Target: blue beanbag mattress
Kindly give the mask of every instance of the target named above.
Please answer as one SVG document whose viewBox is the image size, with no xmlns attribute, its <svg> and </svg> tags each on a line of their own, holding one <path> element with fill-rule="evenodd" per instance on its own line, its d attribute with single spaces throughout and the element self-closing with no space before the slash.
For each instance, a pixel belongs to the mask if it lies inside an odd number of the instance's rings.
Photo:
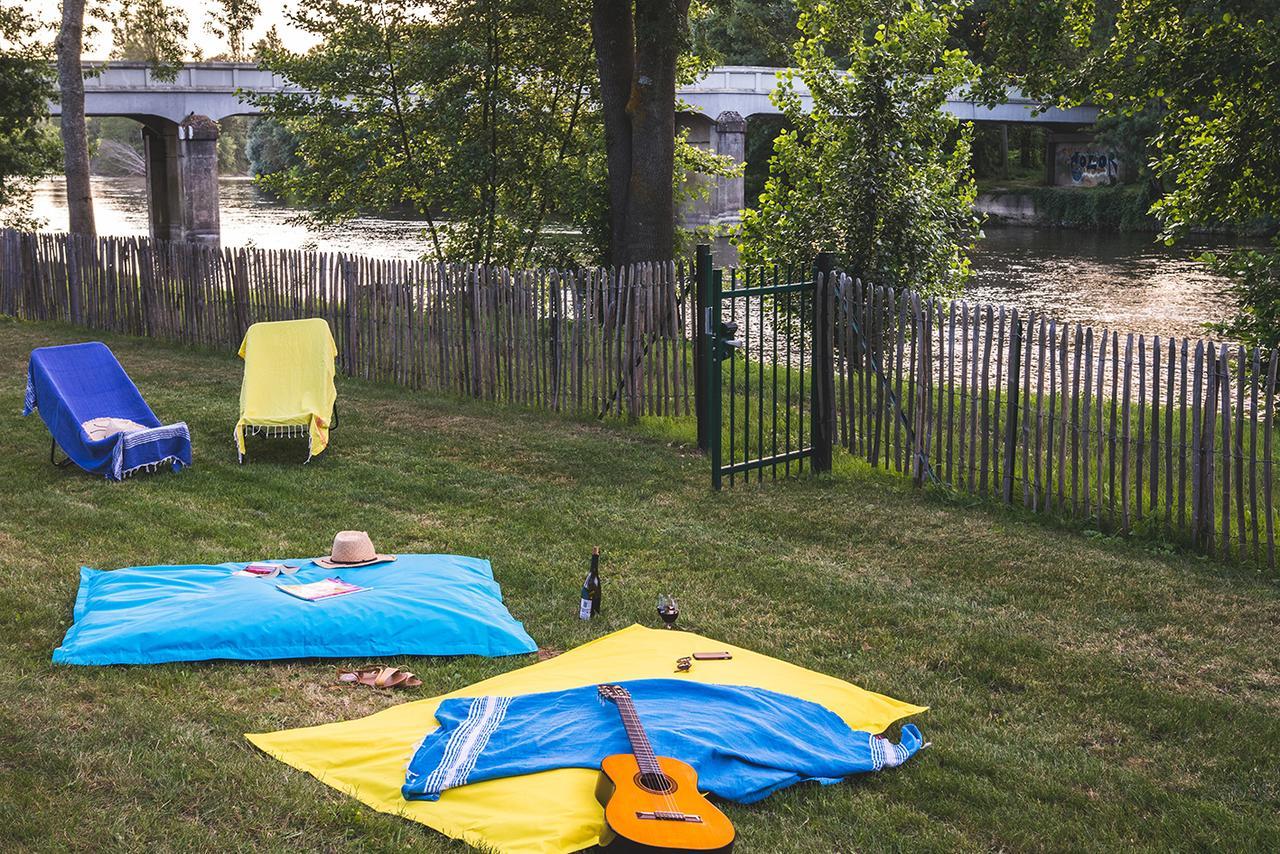
<svg viewBox="0 0 1280 854">
<path fill-rule="evenodd" d="M 461 655 L 506 656 L 536 651 L 536 644 L 505 607 L 488 560 L 452 555 L 400 555 L 395 562 L 342 570 L 326 569 L 308 561 L 288 561 L 301 567 L 295 575 L 266 578 L 233 575 L 247 564 L 131 567 L 108 572 L 82 567 L 72 626 L 52 656 L 54 662 L 84 665 L 138 664 L 219 659 L 254 660 L 314 657 L 359 657 L 405 655 Z M 369 589 L 319 601 L 302 600 L 277 589 L 277 584 L 301 584 L 334 577 Z"/>
</svg>

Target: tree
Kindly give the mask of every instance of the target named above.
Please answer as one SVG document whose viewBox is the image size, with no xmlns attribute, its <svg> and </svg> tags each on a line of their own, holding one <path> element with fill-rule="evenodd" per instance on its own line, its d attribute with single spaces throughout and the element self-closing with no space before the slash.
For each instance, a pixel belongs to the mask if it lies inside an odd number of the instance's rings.
<svg viewBox="0 0 1280 854">
<path fill-rule="evenodd" d="M 31 199 L 34 182 L 56 169 L 59 152 L 55 141 L 45 131 L 43 121 L 47 113 L 47 102 L 57 94 L 49 71 L 47 46 L 37 39 L 37 23 L 19 6 L 0 4 L 0 78 L 6 82 L 0 89 L 0 224 L 17 228 L 30 228 L 36 224 L 31 217 Z"/>
<path fill-rule="evenodd" d="M 245 150 L 251 174 L 255 177 L 275 173 L 281 173 L 300 164 L 297 156 L 298 140 L 278 121 L 266 116 L 261 116 L 254 120 L 249 130 Z"/>
<path fill-rule="evenodd" d="M 214 0 L 208 11 L 210 19 L 206 26 L 212 34 L 226 41 L 228 48 L 227 55 L 231 61 L 244 61 L 247 56 L 245 36 L 253 26 L 261 10 L 257 0 Z"/>
<path fill-rule="evenodd" d="M 84 34 L 85 0 L 63 0 L 61 27 L 57 41 L 57 66 L 59 85 L 59 96 L 62 114 L 60 130 L 64 154 L 64 169 L 70 233 L 95 234 L 95 228 L 84 107 L 84 83 L 81 62 Z"/>
<path fill-rule="evenodd" d="M 273 24 L 261 38 L 254 42 L 251 48 L 251 57 L 255 60 L 260 60 L 273 51 L 279 52 L 284 49 L 283 42 L 279 34 L 277 26 Z"/>
<path fill-rule="evenodd" d="M 293 24 L 319 37 L 320 43 L 304 55 L 262 43 L 261 62 L 305 90 L 259 96 L 258 103 L 296 139 L 297 164 L 259 179 L 272 191 L 307 205 L 320 222 L 339 222 L 365 211 L 409 210 L 423 218 L 434 258 L 508 263 L 572 263 L 584 254 L 583 236 L 597 236 L 603 173 L 586 0 L 545 3 L 535 0 L 319 0 L 293 12 Z M 670 171 L 663 180 L 670 193 Z"/>
<path fill-rule="evenodd" d="M 956 289 L 968 275 L 967 250 L 978 236 L 969 145 L 971 131 L 941 109 L 950 91 L 971 79 L 975 72 L 964 52 L 947 46 L 948 32 L 961 6 L 948 0 L 800 0 L 799 39 L 794 46 L 795 76 L 784 78 L 775 99 L 793 128 L 776 139 L 768 178 L 757 208 L 746 213 L 738 242 L 743 262 L 809 265 L 818 251 L 836 250 L 846 268 L 876 283 L 936 292 Z M 796 79 L 813 94 L 812 111 L 805 111 Z"/>
<path fill-rule="evenodd" d="M 1280 220 L 1280 99 L 1280 19 L 1274 0 L 1110 0 L 1086 5 L 1069 0 L 1037 0 L 1029 11 L 1022 0 L 992 0 L 992 23 L 986 39 L 999 63 L 995 71 L 1036 95 L 1056 100 L 1097 103 L 1107 116 L 1142 118 L 1156 126 L 1149 143 L 1152 171 L 1163 192 L 1151 209 L 1164 222 L 1164 239 L 1173 242 L 1197 225 L 1218 224 L 1242 229 L 1259 228 L 1274 235 Z M 1247 250 L 1219 260 L 1222 270 L 1235 278 L 1241 314 L 1225 328 L 1245 342 L 1275 347 L 1279 333 L 1269 321 L 1280 314 L 1280 245 L 1277 241 L 1269 253 Z"/>
<path fill-rule="evenodd" d="M 713 51 L 716 64 L 736 65 L 785 66 L 790 62 L 789 48 L 795 38 L 798 13 L 794 0 L 720 0 L 709 4 L 697 15 L 691 14 L 693 37 L 701 50 L 705 47 Z"/>
<path fill-rule="evenodd" d="M 675 158 L 675 95 L 678 59 L 686 46 L 689 0 L 592 0 L 591 29 L 599 78 L 607 168 L 609 232 L 609 259 L 615 264 L 671 258 L 674 250 L 675 210 L 672 180 Z"/>
<path fill-rule="evenodd" d="M 187 53 L 188 21 L 182 9 L 169 5 L 163 0 L 117 0 L 117 5 L 111 17 L 113 45 L 111 56 L 115 58 L 147 61 L 152 67 L 152 72 L 158 79 L 175 80 L 179 68 Z"/>
</svg>

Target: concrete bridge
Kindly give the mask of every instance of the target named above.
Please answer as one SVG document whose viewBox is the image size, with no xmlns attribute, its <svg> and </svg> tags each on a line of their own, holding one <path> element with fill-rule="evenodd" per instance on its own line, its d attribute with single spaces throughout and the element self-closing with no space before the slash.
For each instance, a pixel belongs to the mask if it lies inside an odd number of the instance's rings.
<svg viewBox="0 0 1280 854">
<path fill-rule="evenodd" d="M 217 121 L 233 116 L 258 114 L 262 111 L 245 99 L 245 93 L 268 93 L 294 89 L 286 80 L 251 63 L 208 62 L 182 65 L 173 81 L 157 80 L 146 63 L 115 61 L 106 64 L 86 63 L 100 72 L 85 80 L 85 109 L 88 116 L 121 116 L 135 119 L 143 126 L 151 232 L 157 238 L 215 243 L 219 240 L 217 193 Z M 744 161 L 746 124 L 752 117 L 780 114 L 770 99 L 782 70 L 777 68 L 728 66 L 713 68 L 704 78 L 676 93 L 685 108 L 678 116 L 678 124 L 689 129 L 691 142 Z M 1011 89 L 1007 102 L 993 107 L 982 106 L 956 91 L 943 109 L 967 122 L 1026 123 L 1074 131 L 1093 125 L 1099 112 L 1092 106 L 1040 109 L 1039 105 Z M 718 180 L 708 201 L 681 212 L 686 225 L 728 226 L 737 223 L 744 200 L 742 178 Z M 808 93 L 797 80 L 797 89 L 805 100 Z M 60 107 L 52 102 L 49 113 L 59 115 Z"/>
</svg>

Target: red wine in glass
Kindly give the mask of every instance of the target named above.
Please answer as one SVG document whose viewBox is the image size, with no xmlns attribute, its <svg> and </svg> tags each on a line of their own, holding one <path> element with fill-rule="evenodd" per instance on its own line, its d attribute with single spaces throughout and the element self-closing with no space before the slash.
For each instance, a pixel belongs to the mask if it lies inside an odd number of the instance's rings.
<svg viewBox="0 0 1280 854">
<path fill-rule="evenodd" d="M 665 628 L 672 629 L 679 615 L 679 606 L 677 600 L 672 596 L 668 594 L 662 594 L 658 596 L 657 605 L 657 612 L 659 616 L 665 624 Z"/>
</svg>

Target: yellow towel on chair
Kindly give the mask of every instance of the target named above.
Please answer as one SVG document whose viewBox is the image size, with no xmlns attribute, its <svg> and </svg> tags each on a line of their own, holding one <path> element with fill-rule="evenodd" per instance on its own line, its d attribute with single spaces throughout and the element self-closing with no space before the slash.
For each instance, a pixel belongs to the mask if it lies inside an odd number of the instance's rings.
<svg viewBox="0 0 1280 854">
<path fill-rule="evenodd" d="M 518 854 L 566 854 L 597 844 L 604 827 L 602 810 L 595 798 L 597 770 L 563 769 L 472 784 L 444 792 L 439 801 L 405 801 L 400 794 L 407 764 L 421 739 L 438 724 L 432 713 L 443 699 L 456 696 L 519 695 L 602 683 L 673 676 L 676 658 L 698 651 L 731 651 L 733 660 L 698 662 L 684 678 L 703 682 L 759 687 L 815 701 L 841 716 L 853 729 L 879 733 L 895 721 L 926 710 L 795 665 L 690 633 L 646 628 L 637 625 L 606 636 L 556 657 L 473 685 L 450 694 L 400 705 L 355 721 L 245 736 L 263 751 L 382 812 L 397 814 L 483 849 Z"/>
<path fill-rule="evenodd" d="M 315 456 L 326 448 L 337 394 L 334 382 L 337 349 L 327 322 L 318 318 L 257 323 L 249 327 L 238 353 L 245 363 L 240 399 L 240 416 L 233 433 L 240 456 L 245 453 L 245 427 L 286 430 L 291 428 L 305 429 L 309 438 L 309 456 Z"/>
</svg>

